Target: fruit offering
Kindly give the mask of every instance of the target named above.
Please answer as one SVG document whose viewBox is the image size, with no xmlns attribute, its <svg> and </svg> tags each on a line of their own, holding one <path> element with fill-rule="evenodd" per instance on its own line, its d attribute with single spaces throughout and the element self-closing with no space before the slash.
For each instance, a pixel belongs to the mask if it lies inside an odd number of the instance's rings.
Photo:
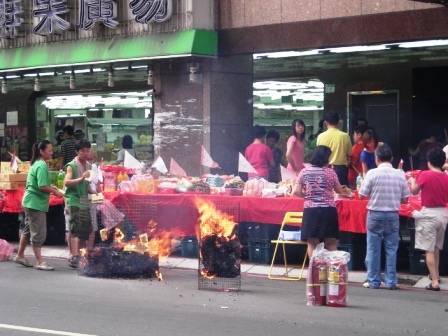
<svg viewBox="0 0 448 336">
<path fill-rule="evenodd" d="M 245 184 L 243 180 L 238 176 L 230 180 L 225 183 L 225 188 L 236 188 L 240 189 L 244 188 Z"/>
</svg>

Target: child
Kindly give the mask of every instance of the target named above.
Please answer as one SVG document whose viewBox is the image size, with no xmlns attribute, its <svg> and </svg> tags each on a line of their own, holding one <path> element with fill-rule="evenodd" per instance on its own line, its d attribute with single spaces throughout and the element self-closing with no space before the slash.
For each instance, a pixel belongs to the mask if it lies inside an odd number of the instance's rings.
<svg viewBox="0 0 448 336">
<path fill-rule="evenodd" d="M 352 154 L 349 158 L 349 164 L 348 162 L 349 170 L 348 176 L 349 184 L 350 189 L 356 189 L 356 179 L 359 173 L 362 173 L 362 164 L 360 160 L 360 155 L 364 148 L 364 143 L 363 145 L 362 139 L 363 135 L 367 128 L 363 125 L 359 125 L 354 128 L 353 135 L 353 140 L 354 144 L 352 148 Z"/>
</svg>

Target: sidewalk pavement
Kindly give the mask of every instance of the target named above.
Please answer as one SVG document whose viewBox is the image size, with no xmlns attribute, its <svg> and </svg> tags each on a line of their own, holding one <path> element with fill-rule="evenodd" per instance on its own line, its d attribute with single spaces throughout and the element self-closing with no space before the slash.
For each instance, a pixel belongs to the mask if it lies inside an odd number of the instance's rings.
<svg viewBox="0 0 448 336">
<path fill-rule="evenodd" d="M 162 258 L 159 263 L 160 267 L 165 268 L 194 269 L 198 269 L 198 260 L 195 258 L 186 258 L 178 256 Z M 399 282 L 400 287 L 424 288 L 431 283 L 427 276 L 403 274 L 398 274 Z M 45 258 L 58 258 L 68 260 L 68 248 L 64 246 L 42 246 L 42 256 Z M 242 273 L 268 277 L 267 276 L 270 266 L 271 265 L 257 264 L 251 264 L 244 261 L 241 266 Z M 349 282 L 356 283 L 363 283 L 366 278 L 366 271 L 349 271 Z M 273 267 L 272 275 L 277 276 L 285 274 L 285 266 L 277 265 Z M 448 290 L 448 278 L 444 276 L 440 284 L 441 290 Z M 289 268 L 289 274 L 296 276 L 300 275 L 300 269 L 295 268 L 293 269 Z M 32 249 L 29 245 L 24 252 L 26 256 L 34 257 Z M 303 273 L 304 280 L 308 274 L 306 268 Z M 17 251 L 18 246 L 15 244 L 15 251 Z"/>
</svg>

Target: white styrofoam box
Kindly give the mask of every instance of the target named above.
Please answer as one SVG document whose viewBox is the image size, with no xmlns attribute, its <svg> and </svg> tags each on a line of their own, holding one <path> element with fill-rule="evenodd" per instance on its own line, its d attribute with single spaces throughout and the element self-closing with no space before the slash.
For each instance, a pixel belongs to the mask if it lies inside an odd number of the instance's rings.
<svg viewBox="0 0 448 336">
<path fill-rule="evenodd" d="M 301 231 L 283 231 L 283 229 L 280 233 L 280 240 L 289 241 L 300 241 L 301 239 Z"/>
</svg>

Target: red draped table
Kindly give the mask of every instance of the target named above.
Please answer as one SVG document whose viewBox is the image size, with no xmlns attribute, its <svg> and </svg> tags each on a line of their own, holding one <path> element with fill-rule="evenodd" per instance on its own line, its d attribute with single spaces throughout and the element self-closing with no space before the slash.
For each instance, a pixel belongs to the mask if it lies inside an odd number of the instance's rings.
<svg viewBox="0 0 448 336">
<path fill-rule="evenodd" d="M 24 211 L 21 204 L 23 196 L 24 196 L 25 190 L 2 190 L 3 201 L 0 201 L 0 212 L 15 213 L 19 213 Z M 52 206 L 60 205 L 64 203 L 64 199 L 57 197 L 53 195 L 50 195 L 49 205 Z"/>
<path fill-rule="evenodd" d="M 210 201 L 216 206 L 220 203 L 239 204 L 239 222 L 253 222 L 271 224 L 281 224 L 285 213 L 291 211 L 303 211 L 303 199 L 295 197 L 266 198 L 260 197 L 214 195 L 180 194 L 167 195 L 161 194 L 135 194 L 131 193 L 123 194 L 116 192 L 105 192 L 104 196 L 123 212 L 134 225 L 141 229 L 146 228 L 148 222 L 153 219 L 157 222 L 160 228 L 171 230 L 177 230 L 186 235 L 194 235 L 199 214 L 194 203 L 195 199 L 200 198 Z M 338 213 L 340 230 L 357 233 L 366 233 L 367 200 L 340 199 L 336 201 Z M 413 210 L 421 208 L 417 198 L 413 198 L 408 204 L 401 206 L 400 215 L 410 217 Z"/>
</svg>

